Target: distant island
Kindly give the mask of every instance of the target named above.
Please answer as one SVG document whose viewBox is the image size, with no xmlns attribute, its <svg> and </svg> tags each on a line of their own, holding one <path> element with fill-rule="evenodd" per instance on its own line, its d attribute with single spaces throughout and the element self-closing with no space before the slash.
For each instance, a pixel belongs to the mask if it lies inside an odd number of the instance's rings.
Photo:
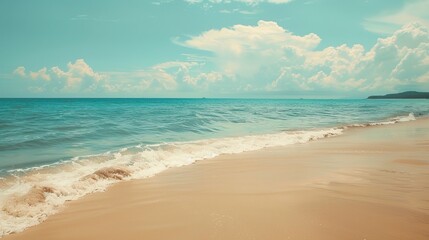
<svg viewBox="0 0 429 240">
<path fill-rule="evenodd" d="M 390 94 L 388 94 L 381 96 L 369 96 L 368 99 L 429 99 L 429 92 L 424 92 L 410 91 L 406 91 L 406 92 Z"/>
</svg>

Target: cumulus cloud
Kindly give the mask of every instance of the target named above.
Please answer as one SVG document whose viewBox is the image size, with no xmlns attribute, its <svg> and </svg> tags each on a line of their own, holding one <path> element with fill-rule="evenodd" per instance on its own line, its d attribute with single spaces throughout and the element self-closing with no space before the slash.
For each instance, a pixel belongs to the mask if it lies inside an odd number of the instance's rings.
<svg viewBox="0 0 429 240">
<path fill-rule="evenodd" d="M 47 82 L 54 80 L 52 85 L 56 87 L 60 87 L 65 90 L 78 89 L 83 85 L 86 87 L 90 86 L 94 87 L 96 83 L 107 77 L 100 73 L 96 72 L 82 59 L 78 59 L 74 62 L 69 62 L 66 69 L 64 70 L 57 66 L 51 67 L 49 70 L 46 66 L 42 68 L 37 71 L 31 71 L 27 75 L 25 67 L 21 66 L 14 70 L 14 74 L 19 76 L 22 78 L 27 78 L 35 80 L 43 80 Z M 64 85 L 60 84 L 65 81 Z M 82 84 L 85 82 L 87 84 Z"/>
<path fill-rule="evenodd" d="M 155 65 L 145 69 L 128 72 L 109 72 L 104 74 L 109 76 L 102 86 L 110 92 L 144 92 L 179 91 L 188 86 L 198 88 L 204 88 L 211 84 L 220 81 L 222 78 L 222 74 L 215 72 L 203 72 L 202 69 L 205 63 L 194 61 L 170 61 Z"/>
<path fill-rule="evenodd" d="M 194 90 L 235 93 L 239 92 L 284 91 L 326 91 L 348 93 L 365 92 L 378 92 L 415 89 L 429 89 L 429 30 L 423 23 L 408 23 L 387 37 L 381 38 L 368 50 L 359 44 L 334 46 L 320 48 L 321 37 L 314 33 L 297 35 L 271 21 L 260 21 L 255 25 L 235 25 L 227 28 L 213 29 L 192 37 L 179 44 L 200 51 L 198 55 L 188 55 L 188 61 L 169 61 L 134 71 L 124 72 L 97 72 L 82 59 L 70 62 L 63 68 L 57 66 L 49 68 L 45 67 L 37 71 L 28 71 L 22 65 L 13 71 L 14 75 L 27 79 L 36 79 L 30 83 L 39 83 L 33 88 L 42 87 L 47 91 L 54 89 L 61 91 L 102 91 L 116 93 L 157 93 L 165 91 L 185 91 L 190 92 Z"/>
<path fill-rule="evenodd" d="M 25 67 L 21 66 L 17 67 L 13 72 L 13 74 L 17 75 L 21 77 L 26 77 L 26 71 Z"/>
<path fill-rule="evenodd" d="M 55 91 L 75 92 L 78 91 L 83 92 L 102 91 L 114 93 L 134 93 L 151 91 L 154 92 L 178 90 L 179 86 L 182 88 L 189 86 L 197 88 L 204 88 L 222 79 L 222 75 L 217 72 L 206 72 L 202 71 L 204 62 L 198 61 L 171 61 L 158 64 L 144 69 L 125 72 L 97 72 L 82 59 L 78 59 L 73 62 L 69 62 L 65 68 L 55 66 L 50 68 L 44 67 L 37 71 L 27 74 L 25 67 L 21 66 L 15 69 L 13 73 L 17 76 L 25 79 L 44 80 L 46 81 L 33 81 L 37 85 L 29 87 L 33 90 L 41 87 Z"/>
<path fill-rule="evenodd" d="M 98 82 L 105 77 L 101 74 L 96 72 L 82 59 L 77 59 L 74 63 L 70 62 L 67 65 L 67 69 L 63 70 L 57 66 L 51 68 L 52 74 L 57 78 L 66 80 L 66 88 L 73 88 L 77 87 L 82 84 L 85 79 L 92 81 Z"/>
<path fill-rule="evenodd" d="M 302 68 L 293 69 L 289 72 L 296 73 L 306 74 L 305 78 L 301 79 L 302 84 L 311 87 L 324 87 L 335 88 L 345 90 L 355 90 L 368 91 L 405 89 L 418 86 L 423 87 L 428 86 L 429 64 L 427 60 L 429 56 L 429 32 L 422 24 L 416 23 L 406 25 L 389 37 L 385 38 L 380 38 L 377 42 L 370 50 L 366 51 L 362 45 L 331 47 L 318 51 L 310 52 L 306 57 L 306 61 Z"/>
<path fill-rule="evenodd" d="M 13 72 L 13 74 L 18 76 L 22 78 L 30 78 L 34 80 L 40 79 L 42 80 L 49 81 L 51 80 L 51 76 L 50 76 L 47 68 L 45 67 L 35 72 L 31 71 L 30 71 L 28 75 L 24 66 L 18 66 Z"/>
<path fill-rule="evenodd" d="M 254 75 L 262 68 L 274 65 L 284 58 L 289 58 L 288 53 L 297 56 L 316 47 L 319 43 L 320 39 L 314 32 L 304 36 L 297 36 L 281 27 L 276 22 L 266 21 L 259 21 L 256 26 L 236 25 L 230 28 L 214 29 L 203 33 L 184 42 L 184 45 L 190 47 L 206 51 L 211 52 L 216 56 L 212 59 L 221 69 L 225 75 L 235 77 L 249 77 Z"/>
<path fill-rule="evenodd" d="M 199 73 L 198 75 L 194 76 L 189 75 L 185 76 L 183 80 L 187 83 L 191 85 L 196 86 L 202 82 L 206 83 L 205 84 L 205 86 L 208 86 L 210 84 L 215 83 L 222 80 L 224 76 L 220 72 L 216 72 L 212 71 L 213 72 L 206 72 L 208 73 L 202 72 L 204 73 Z"/>
<path fill-rule="evenodd" d="M 320 42 L 320 37 L 313 33 L 303 36 L 298 36 L 279 26 L 276 22 L 259 20 L 257 26 L 235 25 L 230 28 L 223 28 L 219 30 L 214 29 L 188 40 L 184 43 L 188 46 L 204 50 L 216 52 L 231 52 L 235 55 L 238 55 L 246 51 L 251 51 L 252 49 L 267 48 L 273 47 L 274 48 L 279 47 L 283 48 L 288 47 L 292 47 L 302 49 L 311 49 L 317 46 Z"/>
<path fill-rule="evenodd" d="M 30 72 L 30 74 L 29 74 L 32 79 L 41 79 L 46 81 L 50 81 L 51 80 L 51 76 L 47 73 L 47 68 L 45 67 L 36 72 Z"/>
<path fill-rule="evenodd" d="M 317 89 L 374 91 L 375 90 L 391 90 L 404 88 L 412 86 L 429 86 L 429 31 L 423 24 L 413 23 L 405 25 L 391 36 L 386 38 L 380 38 L 372 48 L 367 50 L 360 44 L 350 46 L 344 45 L 317 50 L 316 49 L 321 40 L 314 32 L 303 36 L 294 35 L 274 22 L 259 21 L 256 26 L 236 25 L 230 28 L 216 29 L 205 32 L 184 42 L 185 46 L 213 53 L 212 61 L 217 65 L 219 71 L 230 78 L 244 80 L 241 85 L 263 88 L 267 90 L 313 90 Z"/>
<path fill-rule="evenodd" d="M 429 83 L 429 32 L 426 27 L 419 23 L 411 23 L 406 25 L 389 37 L 379 39 L 369 52 L 366 55 L 362 63 L 364 69 L 357 73 L 363 77 L 375 80 L 367 85 L 364 89 L 374 89 L 389 86 L 393 87 L 408 86 L 412 86 L 417 84 L 428 87 Z"/>
<path fill-rule="evenodd" d="M 211 71 L 205 72 L 203 69 L 206 63 L 198 62 L 168 62 L 157 65 L 153 68 L 160 70 L 163 72 L 167 72 L 178 81 L 186 84 L 193 87 L 200 88 L 204 88 L 211 84 L 221 81 L 224 75 L 219 72 Z"/>
</svg>

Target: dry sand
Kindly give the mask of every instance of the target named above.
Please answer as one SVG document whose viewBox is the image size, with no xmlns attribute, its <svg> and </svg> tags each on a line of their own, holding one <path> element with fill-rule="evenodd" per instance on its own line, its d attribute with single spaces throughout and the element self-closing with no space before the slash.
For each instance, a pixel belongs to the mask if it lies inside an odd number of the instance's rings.
<svg viewBox="0 0 429 240">
<path fill-rule="evenodd" d="M 5 236 L 4 240 L 17 239 L 41 239 L 45 240 L 78 239 L 128 239 L 282 239 L 402 239 L 429 239 L 429 119 L 422 119 L 417 121 L 386 126 L 350 129 L 342 136 L 326 139 L 305 144 L 225 156 L 199 162 L 190 166 L 169 170 L 152 178 L 121 183 L 109 188 L 106 192 L 93 194 L 67 205 L 63 211 L 51 217 L 46 221 L 21 233 Z"/>
</svg>

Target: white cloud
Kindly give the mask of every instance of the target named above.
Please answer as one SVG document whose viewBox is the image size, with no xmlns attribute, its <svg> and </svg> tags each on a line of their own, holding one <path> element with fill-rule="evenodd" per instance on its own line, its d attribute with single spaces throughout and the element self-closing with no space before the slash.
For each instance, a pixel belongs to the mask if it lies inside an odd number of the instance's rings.
<svg viewBox="0 0 429 240">
<path fill-rule="evenodd" d="M 26 70 L 24 66 L 20 66 L 16 68 L 13 72 L 13 74 L 17 75 L 21 77 L 26 77 Z"/>
<path fill-rule="evenodd" d="M 13 71 L 14 75 L 28 79 L 40 79 L 46 81 L 31 81 L 33 88 L 42 87 L 46 92 L 55 89 L 59 91 L 102 91 L 116 93 L 148 93 L 154 96 L 158 93 L 168 91 L 180 92 L 205 91 L 213 92 L 274 91 L 334 91 L 350 92 L 407 90 L 412 89 L 421 90 L 429 88 L 429 31 L 424 24 L 414 23 L 405 25 L 388 37 L 381 38 L 369 49 L 365 49 L 361 44 L 333 46 L 322 49 L 318 46 L 321 41 L 320 37 L 313 33 L 297 35 L 280 26 L 276 22 L 260 21 L 255 26 L 237 25 L 227 28 L 209 30 L 182 42 L 181 45 L 202 51 L 200 55 L 186 55 L 189 61 L 169 61 L 139 70 L 124 72 L 96 72 L 82 58 L 68 63 L 65 69 L 59 67 L 43 68 L 35 72 L 28 72 L 22 65 Z"/>
<path fill-rule="evenodd" d="M 219 30 L 214 29 L 203 33 L 184 42 L 184 45 L 190 47 L 205 51 L 212 52 L 215 56 L 213 60 L 224 74 L 230 76 L 250 77 L 257 73 L 261 68 L 268 67 L 277 63 L 284 58 L 288 58 L 288 54 L 299 55 L 316 47 L 319 43 L 320 39 L 314 32 L 304 36 L 297 36 L 279 26 L 276 22 L 266 21 L 259 21 L 257 26 L 236 25 L 230 28 L 223 28 Z"/>
<path fill-rule="evenodd" d="M 371 89 L 378 88 L 382 85 L 387 86 L 402 86 L 419 84 L 427 87 L 429 84 L 429 30 L 421 24 L 417 23 L 412 23 L 404 26 L 390 37 L 379 39 L 373 48 L 367 54 L 367 58 L 364 63 L 366 72 L 362 72 L 368 76 L 377 80 L 367 87 Z"/>
<path fill-rule="evenodd" d="M 38 85 L 29 87 L 33 90 L 40 88 L 40 85 L 47 89 L 70 92 L 80 91 L 87 92 L 97 91 L 118 92 L 131 92 L 135 93 L 147 91 L 156 91 L 154 92 L 178 90 L 180 84 L 198 88 L 206 87 L 209 85 L 222 80 L 222 75 L 217 72 L 205 72 L 201 70 L 205 63 L 200 61 L 173 61 L 161 63 L 142 70 L 138 70 L 127 72 L 96 72 L 82 59 L 77 59 L 76 61 L 68 63 L 65 69 L 55 66 L 49 69 L 45 67 L 35 72 L 26 73 L 25 67 L 21 66 L 15 69 L 13 73 L 18 76 L 25 79 L 41 79 L 46 80 L 45 83 L 35 81 Z M 56 80 L 49 83 L 47 81 L 52 79 Z"/>
<path fill-rule="evenodd" d="M 158 64 L 146 69 L 128 72 L 105 73 L 109 75 L 109 79 L 106 81 L 106 85 L 109 90 L 117 92 L 122 91 L 130 92 L 137 91 L 157 91 L 157 92 L 166 90 L 169 91 L 178 90 L 178 89 L 182 82 L 193 87 L 199 87 L 197 83 L 201 84 L 203 82 L 208 83 L 212 83 L 220 80 L 223 77 L 213 73 L 192 73 L 196 68 L 201 72 L 201 68 L 204 63 L 192 61 L 187 62 L 185 61 L 171 61 Z"/>
<path fill-rule="evenodd" d="M 13 74 L 18 76 L 22 78 L 30 78 L 34 80 L 39 79 L 46 80 L 44 81 L 49 81 L 51 80 L 51 76 L 50 76 L 46 67 L 43 68 L 35 72 L 30 71 L 28 75 L 27 76 L 26 70 L 24 66 L 18 66 L 13 72 Z"/>
<path fill-rule="evenodd" d="M 74 63 L 70 62 L 67 65 L 67 70 L 64 71 L 57 66 L 50 68 L 53 75 L 60 79 L 65 79 L 67 84 L 66 85 L 67 88 L 76 88 L 86 79 L 97 82 L 106 77 L 101 74 L 96 72 L 82 59 L 77 59 Z"/>
<path fill-rule="evenodd" d="M 205 82 L 205 87 L 209 85 L 208 84 L 214 83 L 222 80 L 224 75 L 219 72 L 212 72 L 204 73 L 204 72 L 194 76 L 188 75 L 184 77 L 183 81 L 191 85 L 196 86 L 199 84 L 201 85 L 201 82 Z"/>
<path fill-rule="evenodd" d="M 310 49 L 315 47 L 319 44 L 321 39 L 315 34 L 313 33 L 303 36 L 297 36 L 281 27 L 276 22 L 268 21 L 259 20 L 257 26 L 235 25 L 230 28 L 223 28 L 219 30 L 211 30 L 204 33 L 185 42 L 186 45 L 192 47 L 204 50 L 216 52 L 224 50 L 228 52 L 232 51 L 237 55 L 245 51 L 251 51 L 259 47 L 268 48 L 271 46 L 284 48 L 285 47 L 293 47 L 301 49 Z"/>
<path fill-rule="evenodd" d="M 373 17 L 368 18 L 363 22 L 363 26 L 369 31 L 381 34 L 391 34 L 397 29 L 402 26 L 411 22 L 419 22 L 429 28 L 429 0 L 417 0 L 406 2 L 402 8 L 394 12 L 385 12 Z"/>
<path fill-rule="evenodd" d="M 302 36 L 295 35 L 273 22 L 259 21 L 256 26 L 236 25 L 230 28 L 215 29 L 203 33 L 184 42 L 185 46 L 213 53 L 211 60 L 222 74 L 235 81 L 240 82 L 241 86 L 250 86 L 254 89 L 277 90 L 313 90 L 320 89 L 349 91 L 380 90 L 390 90 L 404 88 L 408 86 L 429 86 L 429 31 L 424 25 L 417 23 L 407 24 L 387 38 L 380 38 L 368 52 L 360 43 L 352 46 L 343 45 L 335 47 L 330 47 L 320 50 L 315 50 L 321 40 L 316 34 L 312 33 Z"/>
<path fill-rule="evenodd" d="M 65 83 L 61 88 L 65 90 L 79 89 L 82 84 L 84 88 L 95 87 L 97 84 L 99 82 L 107 77 L 101 73 L 96 72 L 82 59 L 77 59 L 74 63 L 68 62 L 66 70 L 62 70 L 60 67 L 56 66 L 49 69 L 46 67 L 44 67 L 39 70 L 34 72 L 32 71 L 27 75 L 26 72 L 25 67 L 21 66 L 14 70 L 14 74 L 19 76 L 22 78 L 28 78 L 36 80 L 41 79 L 47 82 L 53 79 L 57 80 L 50 84 L 57 86 L 62 84 L 60 84 L 63 80 Z"/>
<path fill-rule="evenodd" d="M 47 73 L 47 68 L 45 67 L 36 72 L 30 72 L 30 74 L 29 74 L 32 79 L 41 79 L 46 81 L 50 81 L 51 80 L 51 76 Z"/>
</svg>

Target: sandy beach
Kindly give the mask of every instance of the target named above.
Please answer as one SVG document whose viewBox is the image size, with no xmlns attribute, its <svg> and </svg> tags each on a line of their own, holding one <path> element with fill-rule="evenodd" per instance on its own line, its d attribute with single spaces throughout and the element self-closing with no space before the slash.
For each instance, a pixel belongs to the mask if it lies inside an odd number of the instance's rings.
<svg viewBox="0 0 429 240">
<path fill-rule="evenodd" d="M 23 232 L 6 236 L 4 240 L 19 239 L 105 239 L 263 239 L 402 239 L 429 239 L 429 118 L 411 122 L 382 126 L 348 129 L 344 135 L 307 143 L 238 154 L 225 155 L 188 166 L 168 170 L 152 178 L 122 182 L 111 187 L 105 192 L 91 194 L 79 200 L 68 203 L 61 212 L 50 217 L 44 222 Z"/>
</svg>

